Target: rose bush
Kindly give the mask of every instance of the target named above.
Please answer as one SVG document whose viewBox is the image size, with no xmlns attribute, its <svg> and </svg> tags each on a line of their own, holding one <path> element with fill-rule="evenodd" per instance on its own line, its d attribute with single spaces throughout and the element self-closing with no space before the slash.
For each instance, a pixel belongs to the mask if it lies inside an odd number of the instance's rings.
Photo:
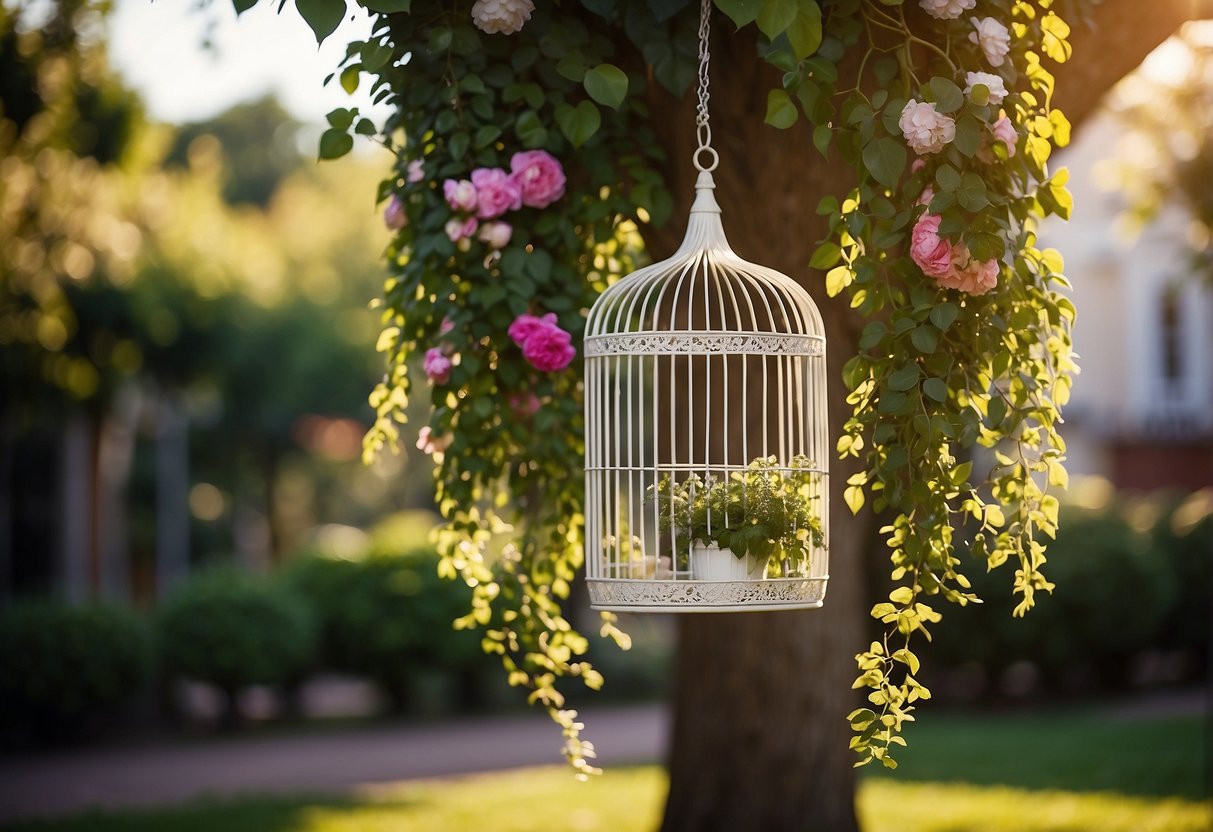
<svg viewBox="0 0 1213 832">
<path fill-rule="evenodd" d="M 816 150 L 853 172 L 854 186 L 822 200 L 818 208 L 830 231 L 810 260 L 831 295 L 845 294 L 865 326 L 843 374 L 854 415 L 842 427 L 837 453 L 863 461 L 842 494 L 854 512 L 870 502 L 893 519 L 884 529 L 897 587 L 872 610 L 886 634 L 856 658 L 870 706 L 850 714 L 860 761 L 887 764 L 917 701 L 927 696 L 910 643 L 940 618 L 932 596 L 963 605 L 974 601 L 957 550 L 971 550 L 991 568 L 1011 562 L 1020 615 L 1051 585 L 1043 576 L 1044 540 L 1057 531 L 1057 500 L 1047 489 L 1065 486 L 1064 447 L 1055 429 L 1074 367 L 1069 332 L 1074 317 L 1058 252 L 1038 249 L 1034 226 L 1041 216 L 1070 212 L 1065 170 L 1050 170 L 1050 153 L 1068 141 L 1069 123 L 1051 104 L 1054 81 L 1047 64 L 1069 58 L 1068 27 L 1048 0 L 798 1 L 714 0 L 717 7 L 780 74 L 767 96 L 767 123 L 784 130 L 807 118 Z M 664 162 L 650 129 L 645 90 L 657 83 L 681 97 L 695 76 L 695 9 L 636 0 L 583 0 L 535 8 L 528 0 L 414 1 L 407 13 L 385 0 L 356 0 L 377 14 L 371 37 L 350 46 L 339 77 L 350 88 L 365 74 L 393 114 L 380 126 L 346 108 L 331 113 L 321 155 L 348 151 L 351 132 L 377 136 L 397 154 L 396 166 L 378 196 L 404 205 L 404 218 L 387 253 L 391 272 L 382 301 L 387 378 L 371 395 L 378 419 L 366 442 L 368 456 L 400 440 L 413 357 L 433 349 L 452 362 L 431 361 L 430 416 L 418 443 L 438 456 L 436 497 L 447 524 L 441 540 L 444 573 L 473 585 L 472 610 L 459 624 L 486 626 L 485 647 L 501 655 L 511 683 L 525 687 L 562 724 L 571 761 L 588 771 L 576 717 L 565 709 L 560 680 L 573 676 L 596 688 L 602 679 L 582 658 L 586 642 L 560 614 L 581 557 L 582 495 L 572 471 L 581 466 L 581 389 L 575 362 L 586 310 L 603 287 L 634 266 L 638 226 L 665 221 L 672 203 L 661 178 Z M 347 0 L 314 0 L 301 9 L 321 39 L 334 27 Z M 508 527 L 514 540 L 494 566 L 486 561 L 485 542 Z M 977 444 L 990 447 L 996 463 L 976 475 L 966 458 Z M 602 632 L 625 641 L 608 615 Z"/>
</svg>

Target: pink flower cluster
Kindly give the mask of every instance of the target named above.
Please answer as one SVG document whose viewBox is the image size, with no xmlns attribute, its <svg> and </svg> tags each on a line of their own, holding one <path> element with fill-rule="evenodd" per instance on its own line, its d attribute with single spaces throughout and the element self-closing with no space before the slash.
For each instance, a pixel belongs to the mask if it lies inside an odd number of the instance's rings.
<svg viewBox="0 0 1213 832">
<path fill-rule="evenodd" d="M 549 313 L 539 317 L 528 314 L 519 315 L 508 329 L 509 336 L 522 350 L 524 358 L 539 371 L 552 372 L 562 370 L 568 366 L 576 355 L 576 351 L 571 342 L 571 335 L 559 327 L 555 313 Z"/>
<path fill-rule="evenodd" d="M 448 343 L 444 343 L 440 346 L 432 347 L 426 351 L 423 361 L 423 368 L 430 382 L 436 385 L 443 385 L 448 382 L 453 364 L 451 357 L 454 350 L 453 346 Z M 448 318 L 444 318 L 440 325 L 439 334 L 444 335 L 454 328 L 453 322 Z"/>
<path fill-rule="evenodd" d="M 938 215 L 923 213 L 912 230 L 910 256 L 926 275 L 933 277 L 941 286 L 962 291 L 972 295 L 983 295 L 997 285 L 1000 264 L 995 260 L 979 261 L 972 257 L 967 247 L 961 242 L 952 242 L 939 234 L 941 219 Z"/>
<path fill-rule="evenodd" d="M 559 161 L 542 149 L 513 154 L 510 172 L 497 168 L 477 168 L 467 180 L 448 179 L 443 184 L 443 195 L 455 215 L 446 223 L 445 230 L 451 240 L 465 250 L 470 246 L 470 240 L 480 227 L 479 239 L 495 250 L 507 245 L 512 234 L 512 225 L 504 222 L 488 222 L 481 228 L 480 221 L 494 220 L 511 211 L 517 211 L 523 207 L 544 208 L 561 198 L 565 192 L 566 179 Z"/>
</svg>

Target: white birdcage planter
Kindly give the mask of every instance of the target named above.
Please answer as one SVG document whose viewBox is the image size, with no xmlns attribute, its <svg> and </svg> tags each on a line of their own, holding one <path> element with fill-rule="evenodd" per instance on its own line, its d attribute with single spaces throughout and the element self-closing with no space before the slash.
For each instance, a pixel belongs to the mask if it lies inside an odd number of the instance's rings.
<svg viewBox="0 0 1213 832">
<path fill-rule="evenodd" d="M 825 345 L 821 316 L 806 291 L 785 275 L 739 258 L 726 243 L 710 170 L 700 166 L 699 180 L 685 239 L 674 256 L 625 277 L 605 291 L 589 312 L 585 339 L 586 561 L 591 605 L 597 609 L 642 612 L 694 612 L 813 608 L 822 605 L 827 583 L 828 500 Z M 710 567 L 707 545 L 740 538 L 751 533 L 754 547 L 775 550 L 767 556 L 719 554 L 734 562 Z"/>
</svg>

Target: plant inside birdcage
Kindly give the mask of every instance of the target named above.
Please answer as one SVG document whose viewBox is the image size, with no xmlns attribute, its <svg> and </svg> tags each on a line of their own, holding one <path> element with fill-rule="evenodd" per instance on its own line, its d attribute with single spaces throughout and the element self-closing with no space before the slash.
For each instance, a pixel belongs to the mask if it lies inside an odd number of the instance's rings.
<svg viewBox="0 0 1213 832">
<path fill-rule="evenodd" d="M 688 570 L 693 577 L 708 580 L 756 579 L 764 576 L 783 577 L 806 573 L 814 549 L 824 548 L 823 524 L 817 508 L 820 473 L 808 458 L 798 454 L 785 466 L 774 456 L 754 458 L 744 470 L 731 472 L 726 479 L 692 473 L 680 481 L 667 475 L 648 489 L 648 499 L 656 503 L 659 533 L 669 536 L 679 570 Z"/>
</svg>

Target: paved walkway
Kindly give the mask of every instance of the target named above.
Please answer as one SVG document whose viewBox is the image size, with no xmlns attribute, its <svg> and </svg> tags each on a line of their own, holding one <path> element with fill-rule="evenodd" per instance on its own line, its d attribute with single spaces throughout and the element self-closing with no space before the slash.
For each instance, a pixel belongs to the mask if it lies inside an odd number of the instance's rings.
<svg viewBox="0 0 1213 832">
<path fill-rule="evenodd" d="M 113 749 L 79 750 L 0 758 L 0 822 L 21 817 L 69 814 L 92 808 L 141 807 L 177 803 L 210 795 L 341 792 L 377 783 L 563 762 L 560 731 L 544 714 L 474 719 L 428 725 L 380 725 L 278 736 L 246 737 Z M 586 737 L 594 741 L 601 762 L 612 765 L 661 760 L 665 746 L 669 716 L 661 706 L 586 710 Z"/>
</svg>

